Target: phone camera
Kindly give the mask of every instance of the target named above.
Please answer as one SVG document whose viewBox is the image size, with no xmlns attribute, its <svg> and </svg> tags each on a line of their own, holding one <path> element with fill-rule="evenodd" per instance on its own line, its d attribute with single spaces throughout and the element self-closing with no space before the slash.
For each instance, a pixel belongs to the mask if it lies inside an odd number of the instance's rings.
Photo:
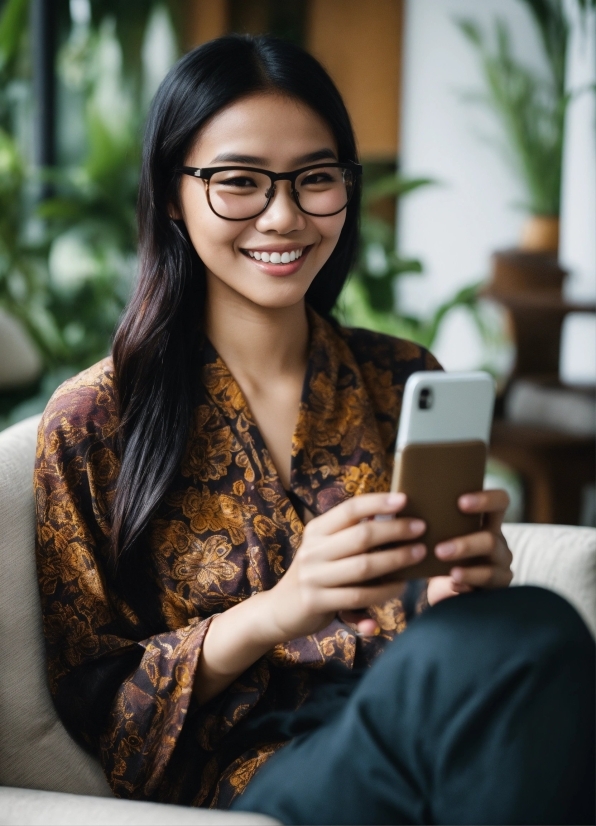
<svg viewBox="0 0 596 826">
<path fill-rule="evenodd" d="M 426 410 L 431 409 L 433 405 L 433 393 L 431 388 L 424 387 L 420 391 L 418 402 L 419 409 Z"/>
</svg>

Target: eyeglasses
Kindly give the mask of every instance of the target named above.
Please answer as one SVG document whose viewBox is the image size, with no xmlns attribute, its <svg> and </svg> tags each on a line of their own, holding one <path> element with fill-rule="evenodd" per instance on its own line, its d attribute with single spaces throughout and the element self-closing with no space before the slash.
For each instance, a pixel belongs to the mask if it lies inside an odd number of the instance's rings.
<svg viewBox="0 0 596 826">
<path fill-rule="evenodd" d="M 179 172 L 204 180 L 209 206 L 216 215 L 226 220 L 239 221 L 256 217 L 266 210 L 276 194 L 276 181 L 287 180 L 291 185 L 291 195 L 299 209 L 306 214 L 319 217 L 333 216 L 346 208 L 354 192 L 356 180 L 362 171 L 362 166 L 354 162 L 317 164 L 285 173 L 276 173 L 259 168 L 230 166 L 204 168 L 180 167 Z"/>
</svg>

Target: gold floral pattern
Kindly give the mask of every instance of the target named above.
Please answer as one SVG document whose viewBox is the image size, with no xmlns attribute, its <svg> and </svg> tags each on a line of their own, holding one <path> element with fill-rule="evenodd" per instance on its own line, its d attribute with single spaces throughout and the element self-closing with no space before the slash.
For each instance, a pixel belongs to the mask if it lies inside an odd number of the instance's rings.
<svg viewBox="0 0 596 826">
<path fill-rule="evenodd" d="M 192 690 L 202 643 L 212 617 L 251 595 L 273 587 L 286 572 L 301 541 L 303 525 L 280 480 L 239 386 L 207 340 L 201 349 L 201 380 L 187 448 L 179 470 L 146 533 L 147 580 L 157 602 L 158 619 L 152 625 L 135 611 L 133 594 L 122 593 L 106 561 L 111 526 L 110 511 L 121 465 L 115 436 L 118 424 L 110 358 L 62 384 L 48 404 L 39 431 L 35 477 L 37 517 L 37 558 L 51 690 L 61 717 L 73 735 L 100 758 L 112 788 L 118 796 L 226 808 L 245 787 L 257 769 L 281 744 L 232 735 L 244 721 L 254 721 L 271 711 L 298 708 L 310 695 L 315 674 L 320 682 L 327 668 L 351 668 L 369 663 L 406 624 L 399 599 L 373 609 L 382 628 L 380 636 L 362 639 L 338 619 L 319 633 L 278 646 L 247 670 L 235 683 L 203 707 L 197 707 Z M 292 451 L 291 497 L 318 515 L 351 496 L 387 488 L 404 383 L 412 371 L 439 367 L 430 354 L 413 344 L 363 330 L 342 329 L 310 312 L 310 352 Z"/>
</svg>

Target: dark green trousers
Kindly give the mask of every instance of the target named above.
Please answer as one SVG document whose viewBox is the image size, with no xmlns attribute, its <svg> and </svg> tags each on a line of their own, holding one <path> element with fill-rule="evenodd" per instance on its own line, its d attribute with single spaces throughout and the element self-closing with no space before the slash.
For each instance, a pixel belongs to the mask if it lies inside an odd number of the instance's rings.
<svg viewBox="0 0 596 826">
<path fill-rule="evenodd" d="M 332 719 L 308 733 L 296 737 L 264 765 L 232 808 L 266 813 L 287 824 L 595 824 L 595 645 L 584 623 L 568 602 L 548 591 L 530 586 L 487 592 L 478 592 L 445 600 L 412 622 L 408 629 L 387 648 Z"/>
</svg>

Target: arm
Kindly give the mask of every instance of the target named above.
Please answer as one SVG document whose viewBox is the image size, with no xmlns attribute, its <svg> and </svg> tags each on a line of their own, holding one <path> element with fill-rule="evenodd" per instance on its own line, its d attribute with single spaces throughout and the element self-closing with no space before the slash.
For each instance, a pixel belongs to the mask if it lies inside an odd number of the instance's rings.
<svg viewBox="0 0 596 826">
<path fill-rule="evenodd" d="M 256 595 L 217 616 L 206 635 L 197 670 L 194 693 L 201 704 L 220 692 L 253 663 L 277 644 L 314 633 L 326 627 L 338 612 L 382 603 L 401 594 L 405 585 L 399 581 L 372 585 L 371 581 L 419 561 L 427 551 L 414 539 L 424 531 L 424 524 L 405 519 L 376 521 L 371 518 L 379 514 L 396 514 L 405 506 L 404 494 L 375 494 L 362 494 L 346 501 L 308 523 L 304 531 L 303 541 L 288 571 L 272 589 Z M 412 539 L 412 544 L 387 550 L 370 550 L 389 543 Z"/>
<path fill-rule="evenodd" d="M 118 461 L 107 440 L 102 441 L 93 434 L 93 424 L 100 420 L 101 410 L 91 422 L 82 407 L 81 392 L 77 387 L 76 400 L 63 398 L 51 401 L 40 427 L 35 475 L 35 491 L 37 507 L 37 561 L 51 693 L 61 718 L 72 735 L 94 753 L 99 754 L 113 790 L 125 796 L 134 796 L 138 790 L 159 784 L 178 739 L 192 696 L 192 686 L 199 653 L 210 619 L 195 618 L 182 628 L 147 630 L 123 598 L 114 592 L 104 564 L 103 548 L 109 531 L 107 519 L 109 497 L 118 469 Z"/>
</svg>

